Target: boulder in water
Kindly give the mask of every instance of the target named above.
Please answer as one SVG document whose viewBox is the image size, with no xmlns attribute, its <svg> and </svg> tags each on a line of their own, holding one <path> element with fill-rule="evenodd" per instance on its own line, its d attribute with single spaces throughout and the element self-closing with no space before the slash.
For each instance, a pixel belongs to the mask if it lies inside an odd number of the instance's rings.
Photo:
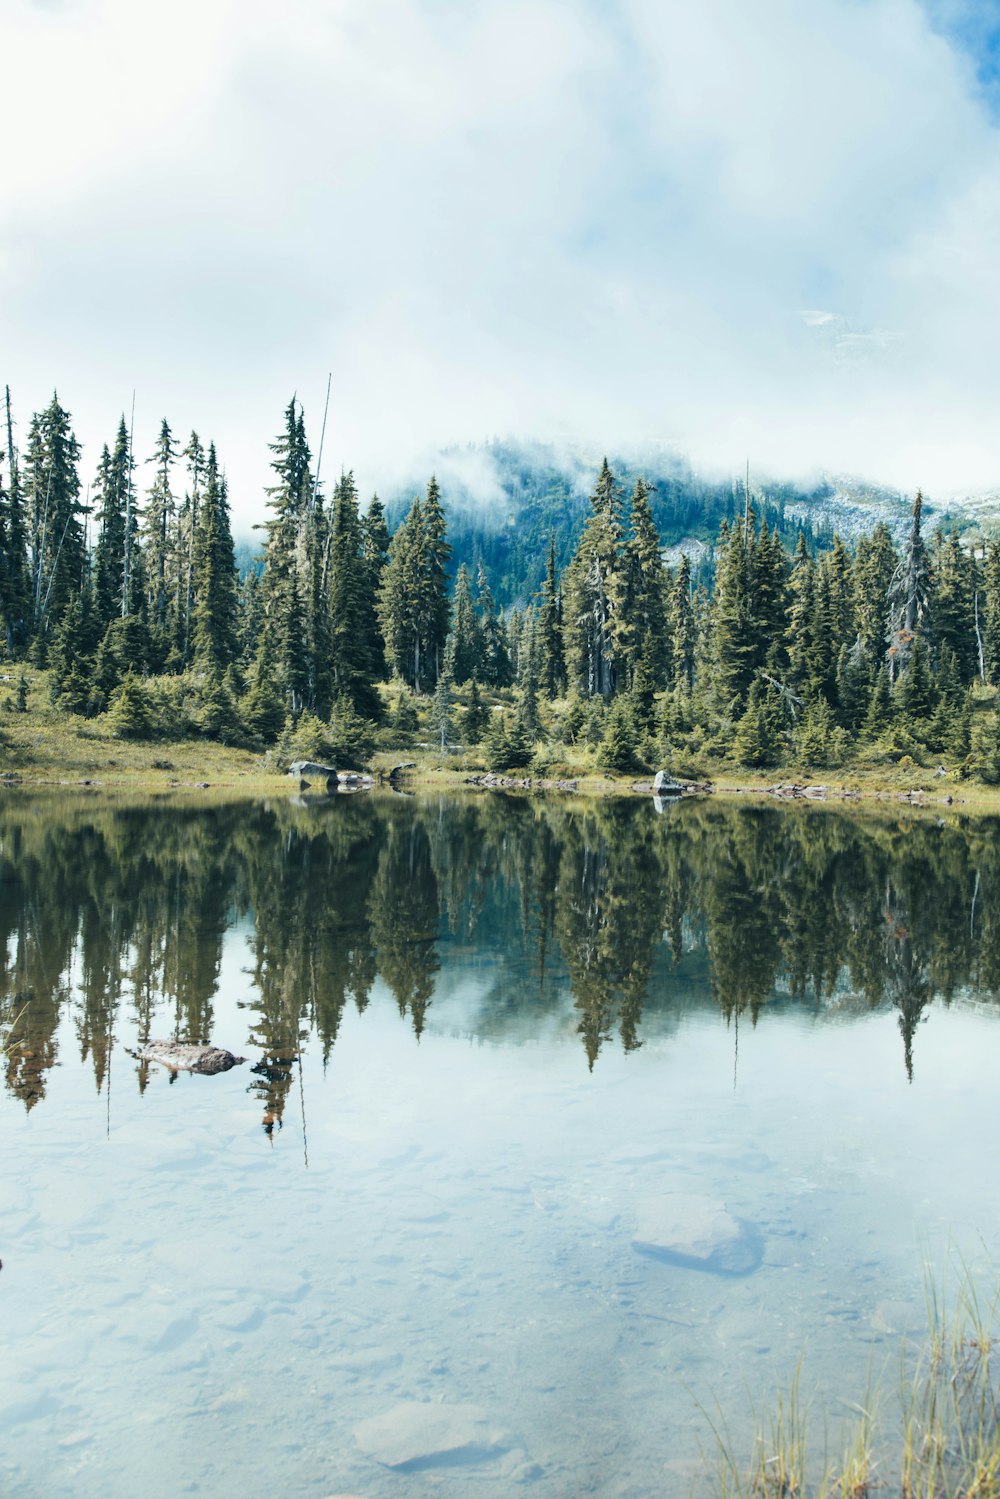
<svg viewBox="0 0 1000 1499">
<path fill-rule="evenodd" d="M 635 1250 L 677 1265 L 723 1275 L 745 1275 L 758 1267 L 762 1256 L 761 1237 L 752 1227 L 730 1213 L 723 1201 L 699 1194 L 683 1192 L 668 1192 L 647 1200 L 640 1206 L 638 1226 L 632 1242 Z"/>
<path fill-rule="evenodd" d="M 491 1425 L 480 1407 L 470 1404 L 444 1404 L 422 1401 L 406 1401 L 381 1414 L 360 1422 L 353 1433 L 361 1451 L 383 1465 L 398 1471 L 415 1471 L 420 1469 L 473 1463 L 498 1455 L 507 1446 L 503 1433 Z"/>
</svg>

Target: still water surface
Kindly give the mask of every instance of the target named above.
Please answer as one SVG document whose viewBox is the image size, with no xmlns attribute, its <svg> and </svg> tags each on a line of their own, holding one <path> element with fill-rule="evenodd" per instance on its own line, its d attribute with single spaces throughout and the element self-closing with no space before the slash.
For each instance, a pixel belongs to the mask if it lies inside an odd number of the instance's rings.
<svg viewBox="0 0 1000 1499">
<path fill-rule="evenodd" d="M 712 1441 L 706 1414 L 723 1411 L 736 1444 L 749 1443 L 751 1411 L 803 1361 L 802 1385 L 832 1422 L 883 1368 L 896 1388 L 901 1334 L 921 1334 L 926 1277 L 965 1270 L 992 1288 L 1000 1226 L 992 1166 L 1000 1124 L 1000 845 L 997 824 L 687 802 L 659 817 L 648 802 L 579 807 L 489 799 L 360 798 L 188 808 L 9 797 L 0 808 L 0 1036 L 13 1025 L 0 1110 L 0 1493 L 7 1499 L 169 1499 L 188 1492 L 212 1499 L 529 1495 L 641 1497 L 687 1495 Z M 638 1254 L 632 1243 L 643 1201 L 677 1190 L 721 1199 L 760 1236 L 763 1260 L 750 1274 L 730 1278 Z M 432 1402 L 446 1423 L 482 1413 L 467 1447 L 446 1461 L 430 1438 L 402 1470 L 385 1462 L 408 1402 Z M 215 1042 L 248 1058 L 229 1074 L 200 1078 L 138 1063 L 127 1051 L 149 1036 Z"/>
</svg>

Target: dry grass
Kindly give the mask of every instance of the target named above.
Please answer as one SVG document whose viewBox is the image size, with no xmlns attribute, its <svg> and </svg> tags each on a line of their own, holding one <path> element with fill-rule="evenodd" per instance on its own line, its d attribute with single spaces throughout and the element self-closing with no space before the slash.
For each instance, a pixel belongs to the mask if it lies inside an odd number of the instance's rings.
<svg viewBox="0 0 1000 1499">
<path fill-rule="evenodd" d="M 1000 1291 L 986 1307 L 979 1301 L 969 1276 L 964 1273 L 953 1310 L 946 1309 L 943 1295 L 932 1290 L 928 1296 L 928 1336 L 915 1358 L 905 1344 L 901 1352 L 900 1423 L 887 1418 L 886 1406 L 871 1395 L 855 1409 L 857 1415 L 838 1460 L 828 1460 L 825 1426 L 820 1456 L 812 1452 L 813 1419 L 800 1397 L 800 1371 L 796 1372 L 787 1392 L 778 1392 L 772 1412 L 756 1419 L 757 1435 L 752 1456 L 744 1463 L 736 1457 L 723 1420 L 710 1422 L 721 1453 L 712 1482 L 718 1499 L 874 1499 L 876 1492 L 904 1499 L 1000 1499 L 1000 1393 L 991 1364 Z"/>
</svg>

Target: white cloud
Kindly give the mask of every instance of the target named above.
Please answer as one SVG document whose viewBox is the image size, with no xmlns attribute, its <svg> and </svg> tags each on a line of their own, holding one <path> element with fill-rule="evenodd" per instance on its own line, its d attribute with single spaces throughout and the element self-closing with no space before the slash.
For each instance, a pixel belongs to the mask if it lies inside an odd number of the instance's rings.
<svg viewBox="0 0 1000 1499">
<path fill-rule="evenodd" d="M 292 0 L 181 0 L 167 11 L 122 0 L 0 1 L 6 81 L 0 124 L 9 148 L 0 185 L 0 345 L 23 422 L 57 384 L 88 444 L 88 465 L 137 388 L 138 451 L 149 448 L 160 417 L 218 440 L 241 512 L 258 514 L 269 440 L 292 389 L 304 399 L 315 445 L 327 370 L 335 372 L 325 468 L 352 464 L 366 490 L 430 446 L 506 433 L 578 437 L 614 448 L 667 431 L 703 460 L 800 469 L 847 468 L 908 487 L 960 489 L 1000 479 L 999 377 L 992 354 L 1000 329 L 993 257 L 1000 206 L 998 135 L 969 67 L 913 0 L 702 0 L 696 7 L 679 0 Z"/>
</svg>

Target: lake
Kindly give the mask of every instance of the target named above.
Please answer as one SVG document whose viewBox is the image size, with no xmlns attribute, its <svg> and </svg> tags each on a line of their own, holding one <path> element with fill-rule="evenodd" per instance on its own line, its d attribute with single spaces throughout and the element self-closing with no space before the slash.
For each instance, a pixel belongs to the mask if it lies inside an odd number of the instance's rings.
<svg viewBox="0 0 1000 1499">
<path fill-rule="evenodd" d="M 896 1391 L 902 1339 L 920 1340 L 928 1287 L 963 1279 L 993 1294 L 1000 1218 L 991 1167 L 1000 1125 L 1000 824 L 997 820 L 690 800 L 657 812 L 652 802 L 365 796 L 199 804 L 5 793 L 0 808 L 0 1037 L 7 1037 L 0 1111 L 0 1493 L 7 1499 L 217 1499 L 525 1495 L 646 1499 L 691 1493 L 720 1422 L 749 1457 L 754 1418 L 795 1375 L 834 1442 L 841 1419 L 878 1379 Z M 692 1195 L 723 1205 L 753 1253 L 738 1274 L 637 1248 L 644 1213 Z M 247 1060 L 220 1076 L 177 1075 L 130 1055 L 150 1036 L 226 1046 Z"/>
</svg>

